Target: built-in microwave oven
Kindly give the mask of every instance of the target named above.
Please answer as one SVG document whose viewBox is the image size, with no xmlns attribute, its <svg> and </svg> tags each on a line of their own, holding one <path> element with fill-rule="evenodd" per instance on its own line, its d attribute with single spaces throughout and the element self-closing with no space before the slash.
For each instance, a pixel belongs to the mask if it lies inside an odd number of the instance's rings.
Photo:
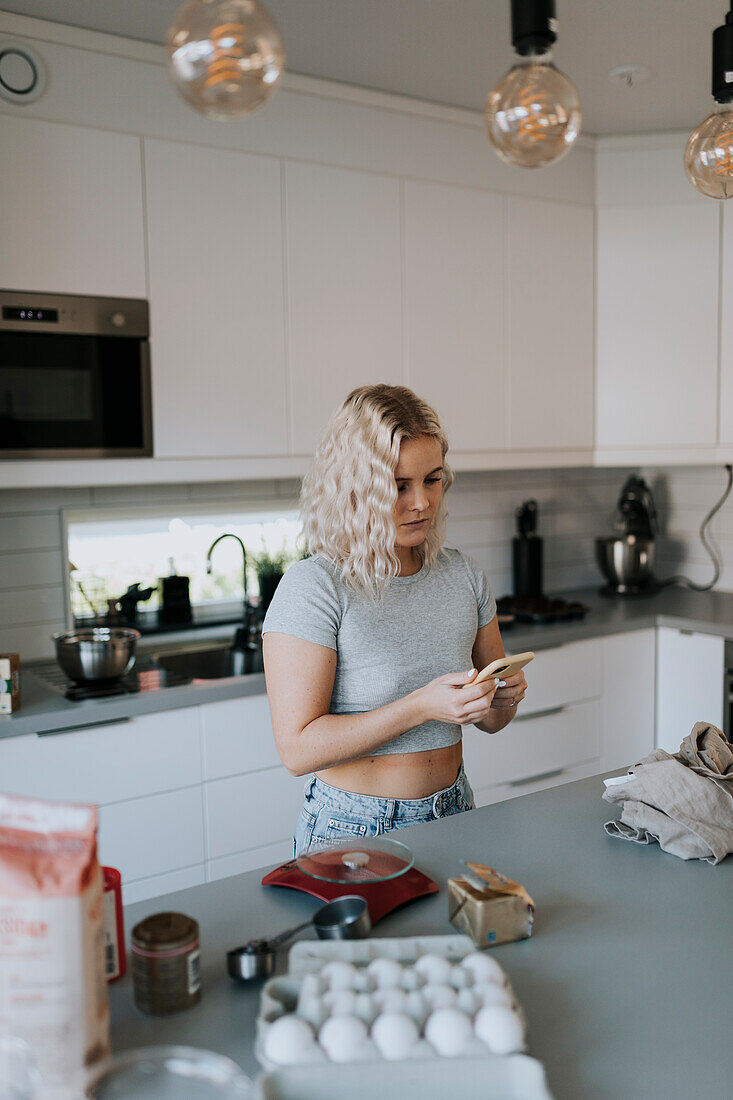
<svg viewBox="0 0 733 1100">
<path fill-rule="evenodd" d="M 64 295 L 0 290 L 0 459 L 46 459 L 149 456 L 153 454 L 152 440 L 148 305 L 146 300 Z"/>
</svg>

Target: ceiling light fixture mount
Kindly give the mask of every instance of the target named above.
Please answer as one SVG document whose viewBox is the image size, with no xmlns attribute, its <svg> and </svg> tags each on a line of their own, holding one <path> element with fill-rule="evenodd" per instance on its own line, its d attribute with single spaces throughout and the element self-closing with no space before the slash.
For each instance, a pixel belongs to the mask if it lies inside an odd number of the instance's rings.
<svg viewBox="0 0 733 1100">
<path fill-rule="evenodd" d="M 629 88 L 632 88 L 641 83 L 648 81 L 651 77 L 651 72 L 647 67 L 640 65 L 624 65 L 612 69 L 608 74 L 609 82 Z"/>
<path fill-rule="evenodd" d="M 489 140 L 501 158 L 510 164 L 523 167 L 540 167 L 556 161 L 570 149 L 579 135 L 582 115 L 578 93 L 572 81 L 553 65 L 551 49 L 556 40 L 558 25 L 555 10 L 555 0 L 511 0 L 512 45 L 520 59 L 501 79 L 489 94 L 486 106 L 486 123 Z"/>
<path fill-rule="evenodd" d="M 692 133 L 687 143 L 684 156 L 684 167 L 689 182 L 700 192 L 709 197 L 723 199 L 733 197 L 733 0 L 725 19 L 725 23 L 714 30 L 712 45 L 712 93 L 716 103 L 715 109 Z"/>
</svg>

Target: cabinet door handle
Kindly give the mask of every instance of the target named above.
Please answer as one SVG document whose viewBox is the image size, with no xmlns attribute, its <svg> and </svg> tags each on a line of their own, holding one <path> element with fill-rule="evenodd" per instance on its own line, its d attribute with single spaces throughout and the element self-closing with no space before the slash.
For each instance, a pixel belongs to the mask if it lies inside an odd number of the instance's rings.
<svg viewBox="0 0 733 1100">
<path fill-rule="evenodd" d="M 531 776 L 509 782 L 509 787 L 518 787 L 540 781 L 541 780 L 553 778 L 563 774 L 565 770 L 564 768 L 559 768 Z"/>
<path fill-rule="evenodd" d="M 127 716 L 118 718 L 99 721 L 85 725 L 78 725 L 63 727 L 40 731 L 36 735 L 40 737 L 53 736 L 82 731 L 86 729 L 96 728 L 100 726 L 109 726 L 121 724 L 131 721 L 131 717 Z"/>
<path fill-rule="evenodd" d="M 526 721 L 537 718 L 546 717 L 560 713 L 566 709 L 566 705 L 558 705 L 541 710 L 528 713 L 518 713 L 514 720 L 515 721 Z"/>
</svg>

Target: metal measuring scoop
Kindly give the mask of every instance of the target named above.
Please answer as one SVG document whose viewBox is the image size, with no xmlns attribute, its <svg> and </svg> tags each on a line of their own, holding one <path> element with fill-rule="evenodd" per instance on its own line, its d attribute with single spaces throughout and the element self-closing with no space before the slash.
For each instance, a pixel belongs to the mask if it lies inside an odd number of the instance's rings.
<svg viewBox="0 0 733 1100">
<path fill-rule="evenodd" d="M 356 939 L 365 938 L 371 930 L 371 921 L 366 900 L 358 895 L 346 895 L 327 903 L 317 910 L 309 920 L 270 939 L 254 939 L 243 945 L 227 952 L 227 970 L 231 978 L 238 981 L 260 980 L 270 977 L 274 973 L 276 958 L 276 948 L 313 924 L 320 939 Z"/>
</svg>

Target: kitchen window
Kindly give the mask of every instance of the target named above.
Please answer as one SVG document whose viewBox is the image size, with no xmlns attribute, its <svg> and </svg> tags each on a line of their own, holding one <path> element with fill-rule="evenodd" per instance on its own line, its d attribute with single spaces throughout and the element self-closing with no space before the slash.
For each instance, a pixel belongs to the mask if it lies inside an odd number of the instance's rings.
<svg viewBox="0 0 733 1100">
<path fill-rule="evenodd" d="M 220 621 L 241 618 L 243 590 L 243 564 L 241 548 L 235 539 L 224 539 L 211 555 L 212 574 L 206 572 L 207 551 L 221 534 L 230 533 L 241 538 L 247 553 L 248 595 L 256 603 L 259 597 L 257 562 L 264 553 L 271 558 L 282 556 L 285 567 L 302 556 L 297 502 L 282 500 L 274 504 L 258 503 L 236 509 L 220 504 L 209 509 L 200 504 L 87 510 L 64 512 L 68 566 L 67 581 L 67 612 L 69 623 L 88 622 L 107 613 L 109 601 L 118 600 L 132 584 L 154 589 L 149 598 L 139 604 L 138 624 L 146 633 L 153 632 L 160 604 L 159 581 L 172 573 L 188 577 L 191 606 L 198 615 Z"/>
</svg>

